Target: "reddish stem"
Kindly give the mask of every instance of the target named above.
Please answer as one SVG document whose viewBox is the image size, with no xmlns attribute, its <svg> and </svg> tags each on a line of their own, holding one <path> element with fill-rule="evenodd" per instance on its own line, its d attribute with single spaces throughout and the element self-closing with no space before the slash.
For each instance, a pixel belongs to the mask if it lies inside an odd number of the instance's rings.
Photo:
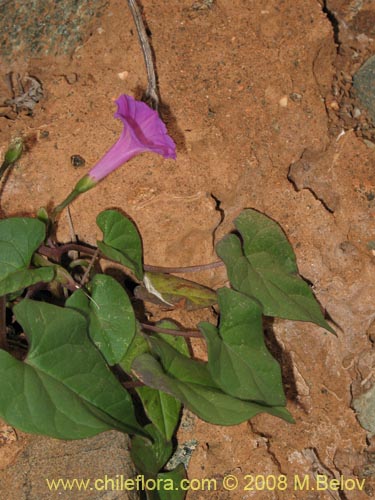
<svg viewBox="0 0 375 500">
<path fill-rule="evenodd" d="M 39 253 L 58 262 L 60 262 L 62 255 L 71 251 L 77 251 L 85 254 L 91 256 L 95 255 L 96 249 L 75 243 L 68 243 L 57 247 L 51 247 L 43 245 L 39 247 Z M 163 267 L 144 264 L 144 271 L 167 273 L 187 273 L 204 271 L 223 266 L 225 265 L 222 261 L 217 261 L 212 263 L 200 265 L 183 267 Z M 106 257 L 107 256 L 100 255 L 101 258 L 114 262 L 113 260 Z"/>
<path fill-rule="evenodd" d="M 143 382 L 139 381 L 128 381 L 126 382 L 122 382 L 122 386 L 127 389 L 130 389 L 143 386 L 145 385 Z"/>
<path fill-rule="evenodd" d="M 184 267 L 165 267 L 149 265 L 144 265 L 144 269 L 145 271 L 165 273 L 176 273 L 174 274 L 183 273 L 190 273 L 210 270 L 211 269 L 224 266 L 224 262 L 220 261 L 210 263 L 201 265 L 190 266 Z"/>
<path fill-rule="evenodd" d="M 181 336 L 187 338 L 195 337 L 198 338 L 202 338 L 202 335 L 199 330 L 182 331 L 178 330 L 171 329 L 159 327 L 158 326 L 150 325 L 144 323 L 140 323 L 141 327 L 152 332 L 159 333 L 163 333 L 176 336 Z"/>
</svg>

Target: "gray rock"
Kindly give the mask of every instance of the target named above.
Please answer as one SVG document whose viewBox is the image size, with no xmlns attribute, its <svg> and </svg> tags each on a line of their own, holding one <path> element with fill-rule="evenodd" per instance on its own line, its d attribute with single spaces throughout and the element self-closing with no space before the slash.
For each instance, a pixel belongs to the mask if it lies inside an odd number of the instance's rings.
<svg viewBox="0 0 375 500">
<path fill-rule="evenodd" d="M 375 384 L 371 389 L 361 395 L 352 401 L 352 405 L 355 410 L 357 414 L 357 417 L 362 427 L 370 432 L 371 436 L 375 435 Z"/>
<path fill-rule="evenodd" d="M 375 56 L 372 56 L 366 61 L 354 76 L 353 81 L 353 86 L 355 90 L 356 95 L 364 108 L 366 109 L 374 125 L 375 125 Z"/>
<path fill-rule="evenodd" d="M 69 54 L 87 39 L 98 17 L 103 13 L 104 7 L 108 4 L 108 0 L 66 0 L 56 0 L 52 2 L 48 0 L 23 0 L 19 1 L 0 2 L 0 50 L 1 58 L 11 60 L 18 55 L 34 57 L 49 55 L 55 56 Z"/>
</svg>

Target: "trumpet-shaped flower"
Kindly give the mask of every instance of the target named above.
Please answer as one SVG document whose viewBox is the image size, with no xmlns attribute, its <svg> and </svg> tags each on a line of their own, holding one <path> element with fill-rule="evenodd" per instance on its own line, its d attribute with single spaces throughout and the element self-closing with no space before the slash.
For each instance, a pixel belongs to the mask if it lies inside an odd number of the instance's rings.
<svg viewBox="0 0 375 500">
<path fill-rule="evenodd" d="M 135 100 L 131 97 L 126 95 L 121 95 L 116 101 L 118 109 L 113 117 L 122 119 L 124 127 L 121 135 L 118 141 L 112 147 L 91 170 L 88 175 L 92 179 L 97 182 L 136 155 L 146 152 L 152 152 L 157 153 L 167 158 L 176 158 L 175 145 L 173 141 L 168 134 L 165 125 L 159 117 L 158 113 L 150 108 L 147 104 Z"/>
<path fill-rule="evenodd" d="M 176 147 L 174 142 L 167 132 L 165 125 L 160 118 L 157 112 L 152 109 L 146 104 L 131 97 L 132 96 L 122 95 L 116 101 L 118 108 L 114 116 L 121 119 L 124 125 L 122 133 L 119 139 L 96 164 L 87 175 L 80 179 L 71 193 L 62 203 L 55 208 L 56 215 L 80 194 L 92 188 L 103 178 L 136 155 L 146 152 L 153 152 L 161 155 L 165 158 L 176 159 Z"/>
</svg>

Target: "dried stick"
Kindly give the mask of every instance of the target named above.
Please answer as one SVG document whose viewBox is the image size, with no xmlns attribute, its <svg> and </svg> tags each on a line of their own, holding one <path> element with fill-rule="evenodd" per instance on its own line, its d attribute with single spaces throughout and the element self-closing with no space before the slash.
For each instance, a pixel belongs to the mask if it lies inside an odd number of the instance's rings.
<svg viewBox="0 0 375 500">
<path fill-rule="evenodd" d="M 91 258 L 89 265 L 86 270 L 80 282 L 81 287 L 82 286 L 85 285 L 86 281 L 87 281 L 91 270 L 95 262 L 95 261 L 98 257 L 99 253 L 99 249 L 97 248 Z"/>
<path fill-rule="evenodd" d="M 147 73 L 148 85 L 146 93 L 146 98 L 153 109 L 158 110 L 159 102 L 156 75 L 152 51 L 148 38 L 141 12 L 136 0 L 127 0 L 128 5 L 133 17 L 144 58 Z"/>
</svg>

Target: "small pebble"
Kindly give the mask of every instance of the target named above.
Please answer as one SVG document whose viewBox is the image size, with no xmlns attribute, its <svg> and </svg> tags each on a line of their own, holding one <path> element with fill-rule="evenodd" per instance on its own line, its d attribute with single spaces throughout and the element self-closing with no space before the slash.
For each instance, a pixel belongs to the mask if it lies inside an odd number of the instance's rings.
<svg viewBox="0 0 375 500">
<path fill-rule="evenodd" d="M 70 86 L 78 81 L 78 74 L 76 73 L 72 73 L 64 75 L 65 79 Z"/>
<path fill-rule="evenodd" d="M 288 95 L 287 97 L 286 95 L 282 97 L 279 101 L 279 105 L 282 107 L 287 107 L 288 103 Z"/>
<path fill-rule="evenodd" d="M 365 44 L 369 43 L 370 40 L 368 36 L 363 33 L 360 34 L 356 37 L 359 42 L 362 43 L 367 43 Z"/>
<path fill-rule="evenodd" d="M 363 139 L 363 141 L 366 145 L 368 148 L 369 146 L 369 148 L 374 150 L 375 148 L 375 143 L 369 140 L 365 139 Z"/>
<path fill-rule="evenodd" d="M 78 155 L 72 155 L 71 158 L 71 163 L 73 167 L 77 168 L 81 167 L 85 165 L 85 160 L 82 156 Z"/>
<path fill-rule="evenodd" d="M 298 102 L 302 100 L 302 95 L 298 93 L 294 92 L 289 95 L 290 99 L 295 102 Z"/>
<path fill-rule="evenodd" d="M 332 101 L 328 103 L 328 105 L 332 110 L 337 111 L 341 108 L 340 107 L 337 101 L 336 100 L 332 100 Z"/>
<path fill-rule="evenodd" d="M 128 71 L 124 71 L 119 73 L 118 72 L 118 77 L 122 80 L 126 80 L 128 78 L 129 74 L 129 72 Z"/>
</svg>

